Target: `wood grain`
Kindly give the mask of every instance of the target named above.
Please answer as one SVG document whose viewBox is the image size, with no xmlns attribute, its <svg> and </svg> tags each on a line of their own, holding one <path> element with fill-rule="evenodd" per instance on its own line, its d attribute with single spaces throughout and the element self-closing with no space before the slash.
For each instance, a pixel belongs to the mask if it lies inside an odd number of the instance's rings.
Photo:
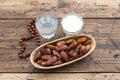
<svg viewBox="0 0 120 80">
<path fill-rule="evenodd" d="M 55 1 L 51 0 L 20 0 L 0 0 L 0 19 L 7 19 L 5 18 L 9 19 L 12 18 L 10 19 L 21 18 L 34 18 L 40 14 L 45 13 L 51 13 L 56 15 L 58 17 L 56 18 L 61 18 L 67 13 L 71 12 L 75 12 L 80 15 L 84 17 L 85 18 L 120 18 L 120 0 L 86 0 L 88 1 L 84 0 L 53 0 Z"/>
<path fill-rule="evenodd" d="M 3 73 L 5 74 L 0 74 L 0 79 L 3 80 L 119 80 L 120 78 L 120 74 L 118 73 L 73 73 L 72 74 L 70 73 L 65 74 L 67 73 L 58 73 L 60 74 L 56 73 L 48 73 L 36 74 L 32 74 L 28 73 L 30 74 L 22 73 L 23 74 L 19 73 L 20 74 L 16 73 Z"/>
<path fill-rule="evenodd" d="M 17 53 L 20 48 L 18 41 L 22 36 L 26 36 L 29 35 L 29 34 L 26 28 L 27 25 L 30 20 L 28 19 L 25 19 L 21 20 L 0 20 L 0 25 L 1 23 L 0 30 L 0 61 L 1 65 L 0 68 L 0 72 L 52 72 L 50 73 L 55 72 L 120 72 L 120 35 L 119 37 L 120 32 L 119 27 L 120 23 L 120 19 L 84 19 L 85 23 L 84 21 L 85 24 L 81 32 L 81 34 L 88 34 L 93 36 L 96 40 L 97 44 L 96 48 L 92 54 L 86 58 L 80 61 L 75 63 L 58 69 L 50 70 L 44 71 L 46 70 L 39 70 L 35 68 L 30 64 L 29 59 L 20 60 L 18 57 L 18 53 Z M 42 44 L 49 41 L 60 38 L 66 35 L 62 32 L 61 25 L 59 24 L 58 30 L 55 37 L 49 40 L 48 40 L 41 38 L 41 44 Z M 31 40 L 26 44 L 28 47 L 27 51 L 31 51 L 36 48 L 35 43 L 35 39 Z M 59 21 L 60 23 L 60 20 Z"/>
</svg>

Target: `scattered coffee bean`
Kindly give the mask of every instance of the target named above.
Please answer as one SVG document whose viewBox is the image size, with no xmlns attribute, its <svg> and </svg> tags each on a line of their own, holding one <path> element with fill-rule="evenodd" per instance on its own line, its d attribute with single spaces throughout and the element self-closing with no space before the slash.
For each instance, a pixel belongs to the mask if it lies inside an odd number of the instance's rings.
<svg viewBox="0 0 120 80">
<path fill-rule="evenodd" d="M 40 46 L 40 37 L 39 37 L 39 33 L 37 31 L 34 24 L 35 24 L 35 20 L 30 21 L 30 23 L 29 23 L 27 28 L 29 32 L 32 34 L 30 36 L 27 36 L 27 37 L 22 37 L 19 42 L 21 46 L 23 48 L 18 52 L 20 58 L 26 58 L 27 57 L 30 56 L 31 53 L 24 53 L 26 48 L 24 41 L 30 40 L 32 38 L 36 37 L 36 39 L 37 41 L 36 41 L 37 42 L 37 46 Z M 36 36 L 37 36 L 37 37 Z"/>
</svg>

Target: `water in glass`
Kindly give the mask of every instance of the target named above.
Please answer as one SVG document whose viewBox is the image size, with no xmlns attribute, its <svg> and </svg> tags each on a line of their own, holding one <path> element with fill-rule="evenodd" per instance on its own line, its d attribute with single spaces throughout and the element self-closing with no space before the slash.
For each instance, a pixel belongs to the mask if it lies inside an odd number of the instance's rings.
<svg viewBox="0 0 120 80">
<path fill-rule="evenodd" d="M 57 26 L 58 22 L 55 16 L 47 14 L 46 15 L 42 15 L 37 17 L 35 24 L 38 31 L 43 38 L 49 39 L 53 37 L 54 36 L 57 29 Z"/>
</svg>

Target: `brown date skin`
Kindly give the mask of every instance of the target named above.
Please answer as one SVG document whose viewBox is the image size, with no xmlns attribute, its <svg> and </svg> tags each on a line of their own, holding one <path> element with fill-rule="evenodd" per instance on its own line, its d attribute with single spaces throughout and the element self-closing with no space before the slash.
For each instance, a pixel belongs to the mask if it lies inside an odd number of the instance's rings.
<svg viewBox="0 0 120 80">
<path fill-rule="evenodd" d="M 91 39 L 89 39 L 84 43 L 83 44 L 83 45 L 87 45 L 91 43 Z"/>
<path fill-rule="evenodd" d="M 66 41 L 66 44 L 70 44 L 74 41 L 76 40 L 74 39 L 70 39 Z"/>
<path fill-rule="evenodd" d="M 88 52 L 90 50 L 91 46 L 89 45 L 90 44 L 86 45 L 86 52 Z"/>
<path fill-rule="evenodd" d="M 51 44 L 50 44 L 46 46 L 48 47 L 48 48 L 56 50 L 56 46 L 55 46 Z"/>
<path fill-rule="evenodd" d="M 35 62 L 39 60 L 41 56 L 41 52 L 39 52 L 35 55 L 34 59 L 34 63 Z"/>
<path fill-rule="evenodd" d="M 57 57 L 55 56 L 54 56 L 53 57 L 49 59 L 46 63 L 48 66 L 50 65 L 54 65 L 52 64 L 54 63 L 57 61 Z"/>
<path fill-rule="evenodd" d="M 77 42 L 80 44 L 86 42 L 88 38 L 86 37 L 79 37 L 81 38 L 77 39 Z"/>
<path fill-rule="evenodd" d="M 61 59 L 61 55 L 59 54 L 60 53 L 55 50 L 53 50 L 53 55 L 59 57 L 57 58 Z"/>
<path fill-rule="evenodd" d="M 51 58 L 51 55 L 42 55 L 41 58 L 41 60 L 47 61 L 48 60 Z"/>
<path fill-rule="evenodd" d="M 67 62 L 68 60 L 69 62 L 69 58 L 66 52 L 63 51 L 59 54 L 61 54 L 63 60 Z"/>
<path fill-rule="evenodd" d="M 57 62 L 53 63 L 53 65 L 57 65 L 62 64 L 62 61 L 55 61 Z"/>
<path fill-rule="evenodd" d="M 51 54 L 51 49 L 49 48 L 43 48 L 41 51 L 42 54 Z"/>
<path fill-rule="evenodd" d="M 57 46 L 65 45 L 67 43 L 64 41 L 59 41 L 58 43 L 57 41 Z"/>
<path fill-rule="evenodd" d="M 47 66 L 47 65 L 46 61 L 42 61 L 41 65 L 43 66 Z"/>
<path fill-rule="evenodd" d="M 76 47 L 75 52 L 77 52 L 78 53 L 82 45 L 80 44 Z"/>
<path fill-rule="evenodd" d="M 67 49 L 69 50 L 76 47 L 78 44 L 76 41 L 73 41 L 68 47 Z"/>
<path fill-rule="evenodd" d="M 41 65 L 42 61 L 43 60 L 39 60 L 38 59 L 37 64 Z"/>
<path fill-rule="evenodd" d="M 71 57 L 77 57 L 78 56 L 77 52 L 76 52 L 72 49 L 69 53 L 68 51 L 68 55 Z"/>
<path fill-rule="evenodd" d="M 79 55 L 82 56 L 86 53 L 86 47 L 83 45 L 82 45 L 80 50 Z"/>
<path fill-rule="evenodd" d="M 66 45 L 63 45 L 56 47 L 56 49 L 58 52 L 61 51 L 67 50 L 68 46 Z"/>
</svg>

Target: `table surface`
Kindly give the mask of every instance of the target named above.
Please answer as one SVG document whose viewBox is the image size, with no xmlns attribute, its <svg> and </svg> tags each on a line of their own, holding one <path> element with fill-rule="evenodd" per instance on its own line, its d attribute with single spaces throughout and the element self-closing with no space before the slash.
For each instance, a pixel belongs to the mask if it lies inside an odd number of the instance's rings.
<svg viewBox="0 0 120 80">
<path fill-rule="evenodd" d="M 120 0 L 53 0 L 28 0 L 30 1 L 24 0 L 0 0 L 0 78 L 6 80 L 25 80 L 23 79 L 32 80 L 49 80 L 47 79 L 53 80 L 57 80 L 58 78 L 61 80 L 74 80 L 72 79 L 79 80 L 118 80 L 120 75 L 119 73 L 120 71 Z M 75 12 L 80 15 L 83 16 L 84 20 L 84 26 L 81 32 L 81 34 L 87 34 L 92 36 L 95 38 L 97 45 L 95 50 L 89 56 L 82 60 L 67 66 L 56 69 L 50 70 L 40 70 L 33 67 L 30 63 L 29 58 L 25 59 L 22 59 L 22 60 L 18 58 L 18 51 L 20 48 L 18 41 L 22 36 L 26 36 L 30 34 L 28 33 L 27 29 L 27 26 L 30 20 L 42 13 L 46 13 L 48 12 L 52 13 L 56 15 L 59 21 L 58 28 L 56 34 L 52 39 L 48 40 L 41 38 L 41 44 L 60 38 L 65 36 L 61 28 L 60 22 L 63 15 L 64 15 L 70 12 Z M 27 42 L 27 51 L 30 51 L 35 49 L 35 41 L 34 39 Z"/>
</svg>

